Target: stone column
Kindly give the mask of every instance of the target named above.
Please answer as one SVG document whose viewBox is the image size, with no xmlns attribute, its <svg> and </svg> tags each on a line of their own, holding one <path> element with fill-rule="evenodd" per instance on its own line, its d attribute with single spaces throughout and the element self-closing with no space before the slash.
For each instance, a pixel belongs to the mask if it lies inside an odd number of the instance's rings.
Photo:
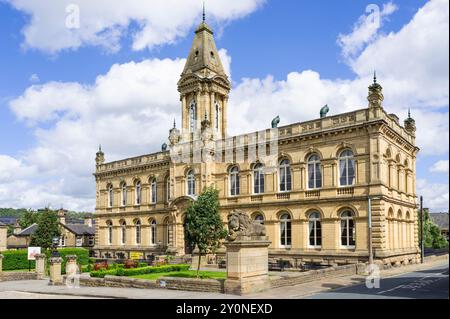
<svg viewBox="0 0 450 319">
<path fill-rule="evenodd" d="M 79 273 L 78 272 L 77 257 L 76 255 L 67 255 L 66 258 L 66 275 L 69 276 L 74 276 Z"/>
<path fill-rule="evenodd" d="M 44 254 L 38 254 L 36 255 L 35 256 L 35 270 L 38 279 L 42 279 L 44 278 L 46 274 L 45 271 L 45 267 L 46 255 Z"/>
<path fill-rule="evenodd" d="M 1 253 L 0 255 L 0 274 L 3 270 L 2 261 L 4 257 Z"/>
<path fill-rule="evenodd" d="M 49 285 L 62 285 L 63 283 L 63 279 L 61 274 L 61 270 L 62 258 L 60 257 L 51 257 L 49 262 L 50 264 L 50 278 Z"/>
<path fill-rule="evenodd" d="M 270 283 L 268 273 L 268 247 L 271 243 L 266 236 L 259 236 L 255 237 L 238 237 L 236 241 L 225 243 L 227 264 L 227 279 L 225 282 L 225 293 L 240 295 L 262 291 L 270 288 Z"/>
</svg>

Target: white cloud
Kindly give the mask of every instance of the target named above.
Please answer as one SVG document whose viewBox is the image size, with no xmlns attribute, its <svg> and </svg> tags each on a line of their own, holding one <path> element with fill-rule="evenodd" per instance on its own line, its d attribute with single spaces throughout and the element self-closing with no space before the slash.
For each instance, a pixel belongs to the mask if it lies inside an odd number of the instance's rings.
<svg viewBox="0 0 450 319">
<path fill-rule="evenodd" d="M 439 160 L 431 167 L 430 167 L 429 171 L 433 173 L 444 173 L 448 174 L 449 172 L 449 160 Z"/>
<path fill-rule="evenodd" d="M 40 79 L 38 75 L 36 74 L 32 74 L 29 79 L 29 81 L 35 83 L 40 81 Z"/>
<path fill-rule="evenodd" d="M 424 179 L 417 179 L 417 192 L 418 196 L 423 196 L 424 200 L 424 206 L 430 208 L 432 212 L 448 212 L 449 206 L 449 184 L 431 183 Z"/>
<path fill-rule="evenodd" d="M 340 34 L 338 38 L 338 43 L 341 47 L 343 57 L 347 60 L 354 58 L 367 44 L 374 41 L 379 36 L 378 31 L 381 27 L 384 21 L 399 8 L 391 2 L 390 2 L 383 5 L 382 11 L 377 5 L 371 4 L 366 7 L 367 15 L 362 15 L 354 25 L 353 30 L 350 34 Z"/>
<path fill-rule="evenodd" d="M 29 87 L 22 95 L 11 102 L 10 107 L 19 119 L 34 127 L 37 145 L 24 153 L 21 159 L 9 164 L 34 168 L 39 174 L 31 174 L 18 180 L 5 174 L 0 184 L 0 203 L 16 203 L 21 206 L 63 205 L 71 209 L 92 210 L 94 203 L 95 183 L 91 174 L 94 170 L 94 157 L 98 144 L 102 144 L 108 161 L 157 151 L 166 139 L 174 117 L 180 124 L 180 104 L 176 84 L 185 63 L 184 59 L 153 59 L 113 65 L 108 73 L 98 76 L 94 84 L 51 82 Z M 281 125 L 318 118 L 320 108 L 327 103 L 331 107 L 330 115 L 367 107 L 367 87 L 371 80 L 372 65 L 377 65 L 380 81 L 384 88 L 386 110 L 405 118 L 410 106 L 418 128 L 417 143 L 421 150 L 420 155 L 440 155 L 448 157 L 448 36 L 448 2 L 434 0 L 427 3 L 400 32 L 376 36 L 364 45 L 360 55 L 354 57 L 350 64 L 356 75 L 354 79 L 342 80 L 323 79 L 314 69 L 292 72 L 283 80 L 276 80 L 272 77 L 239 80 L 231 94 L 229 112 L 229 133 L 236 134 L 269 127 L 272 118 L 281 115 Z M 424 180 L 418 189 L 425 194 L 430 188 L 438 194 L 428 206 L 442 208 L 448 205 L 448 187 Z M 231 59 L 224 48 L 220 52 L 226 73 L 231 74 Z M 5 186 L 12 183 L 21 191 L 20 200 Z M 407 72 L 399 65 L 403 63 L 415 66 Z M 439 61 L 441 67 L 437 68 L 432 60 Z"/>
<path fill-rule="evenodd" d="M 33 48 L 54 54 L 62 50 L 77 49 L 83 46 L 99 46 L 110 52 L 114 52 L 120 49 L 120 41 L 127 34 L 131 34 L 133 39 L 132 48 L 138 50 L 173 43 L 178 39 L 185 36 L 190 28 L 201 21 L 202 1 L 194 0 L 131 0 L 127 1 L 115 0 L 79 0 L 75 2 L 71 0 L 5 0 L 15 8 L 30 15 L 30 21 L 23 30 L 25 48 Z M 207 21 L 222 23 L 244 17 L 261 7 L 265 0 L 216 0 L 207 2 Z M 78 6 L 73 9 L 72 4 Z"/>
</svg>

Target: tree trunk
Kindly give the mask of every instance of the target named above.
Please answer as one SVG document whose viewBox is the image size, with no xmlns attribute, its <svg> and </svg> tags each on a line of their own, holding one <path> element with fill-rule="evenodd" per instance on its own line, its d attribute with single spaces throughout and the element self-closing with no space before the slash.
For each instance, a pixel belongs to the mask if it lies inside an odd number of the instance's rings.
<svg viewBox="0 0 450 319">
<path fill-rule="evenodd" d="M 202 255 L 200 249 L 199 251 L 198 265 L 197 272 L 197 278 L 199 278 L 199 274 L 201 262 L 201 257 Z"/>
</svg>

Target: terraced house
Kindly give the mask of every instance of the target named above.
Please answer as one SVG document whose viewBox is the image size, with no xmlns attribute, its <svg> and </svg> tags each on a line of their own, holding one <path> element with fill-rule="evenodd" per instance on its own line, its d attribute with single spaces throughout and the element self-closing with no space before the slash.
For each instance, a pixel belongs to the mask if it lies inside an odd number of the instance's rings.
<svg viewBox="0 0 450 319">
<path fill-rule="evenodd" d="M 99 258 L 127 258 L 131 252 L 141 252 L 146 256 L 154 254 L 167 254 L 180 255 L 191 254 L 191 247 L 184 239 L 185 210 L 205 186 L 214 185 L 220 190 L 220 208 L 224 223 L 232 209 L 245 210 L 254 220 L 265 224 L 270 241 L 270 258 L 282 258 L 294 262 L 329 264 L 368 261 L 371 233 L 374 258 L 386 263 L 401 261 L 410 262 L 418 258 L 418 233 L 416 207 L 416 157 L 419 150 L 415 145 L 415 122 L 410 115 L 401 123 L 399 118 L 384 108 L 382 88 L 375 78 L 368 91 L 368 106 L 355 107 L 353 112 L 327 117 L 327 108 L 322 109 L 318 118 L 277 128 L 276 119 L 267 130 L 236 136 L 227 136 L 227 106 L 231 85 L 220 60 L 211 28 L 203 21 L 196 30 L 193 43 L 178 85 L 182 118 L 181 129 L 175 127 L 169 131 L 169 145 L 164 143 L 160 152 L 108 163 L 100 149 L 96 157 L 96 235 L 94 251 Z"/>
</svg>

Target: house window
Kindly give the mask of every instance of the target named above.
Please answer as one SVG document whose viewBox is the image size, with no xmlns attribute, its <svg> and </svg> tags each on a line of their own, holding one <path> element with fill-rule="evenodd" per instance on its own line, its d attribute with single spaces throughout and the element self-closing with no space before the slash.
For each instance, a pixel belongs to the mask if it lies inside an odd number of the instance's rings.
<svg viewBox="0 0 450 319">
<path fill-rule="evenodd" d="M 187 195 L 195 195 L 195 177 L 194 172 L 195 171 L 191 170 L 187 173 Z"/>
<path fill-rule="evenodd" d="M 311 189 L 321 188 L 322 186 L 322 182 L 321 163 L 320 158 L 318 155 L 314 154 L 308 158 L 308 188 Z"/>
<path fill-rule="evenodd" d="M 289 160 L 285 159 L 280 162 L 279 175 L 280 181 L 279 179 L 280 185 L 279 185 L 281 193 L 282 192 L 291 191 L 291 171 L 290 164 Z"/>
<path fill-rule="evenodd" d="M 240 191 L 239 169 L 237 166 L 236 166 L 235 166 L 231 168 L 230 173 L 230 195 L 233 196 L 239 195 Z"/>
<path fill-rule="evenodd" d="M 65 235 L 61 235 L 60 238 L 59 242 L 59 246 L 64 247 L 66 246 L 66 237 Z"/>
<path fill-rule="evenodd" d="M 121 224 L 121 242 L 122 244 L 126 244 L 126 223 L 124 220 Z"/>
<path fill-rule="evenodd" d="M 193 132 L 196 130 L 197 112 L 197 107 L 195 101 L 192 101 L 189 108 L 189 127 L 191 132 Z"/>
<path fill-rule="evenodd" d="M 76 247 L 82 247 L 83 245 L 83 237 L 79 236 L 77 236 L 76 239 Z"/>
<path fill-rule="evenodd" d="M 151 181 L 151 203 L 156 203 L 157 201 L 157 185 L 156 178 L 153 178 Z"/>
<path fill-rule="evenodd" d="M 290 247 L 291 245 L 291 219 L 289 214 L 285 213 L 284 215 L 283 213 L 280 219 L 280 243 L 281 247 Z"/>
<path fill-rule="evenodd" d="M 255 165 L 253 169 L 254 187 L 254 194 L 257 194 L 264 193 L 264 166 L 261 164 L 259 163 Z"/>
<path fill-rule="evenodd" d="M 309 246 L 312 247 L 321 247 L 321 226 L 320 215 L 318 212 L 314 212 L 309 215 Z"/>
<path fill-rule="evenodd" d="M 341 244 L 343 247 L 350 248 L 354 248 L 355 244 L 355 230 L 354 217 L 353 212 L 349 211 L 345 211 L 343 212 L 342 212 L 340 217 L 341 221 Z"/>
<path fill-rule="evenodd" d="M 350 186 L 354 184 L 355 176 L 355 164 L 353 152 L 349 150 L 345 150 L 340 154 L 339 159 L 339 165 L 340 181 L 340 185 L 343 186 Z"/>
<path fill-rule="evenodd" d="M 140 244 L 141 242 L 141 223 L 138 219 L 135 224 L 135 234 L 136 244 Z"/>
<path fill-rule="evenodd" d="M 141 203 L 141 194 L 142 196 L 141 182 L 139 181 L 137 181 L 135 187 L 135 203 L 136 205 L 140 205 Z"/>
<path fill-rule="evenodd" d="M 151 225 L 151 231 L 150 244 L 152 245 L 156 245 L 156 241 L 157 229 L 157 225 L 155 220 L 152 220 Z"/>
<path fill-rule="evenodd" d="M 113 206 L 114 196 L 113 190 L 113 186 L 111 183 L 108 187 L 108 207 L 112 207 Z"/>
<path fill-rule="evenodd" d="M 126 183 L 122 183 L 121 188 L 121 204 L 122 206 L 126 206 L 127 200 L 127 190 Z"/>
</svg>

